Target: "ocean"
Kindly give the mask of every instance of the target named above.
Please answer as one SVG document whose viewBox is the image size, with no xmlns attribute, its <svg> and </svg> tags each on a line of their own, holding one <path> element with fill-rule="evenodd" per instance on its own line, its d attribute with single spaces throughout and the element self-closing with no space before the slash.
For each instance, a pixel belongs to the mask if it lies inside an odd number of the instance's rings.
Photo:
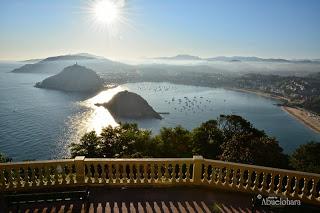
<svg viewBox="0 0 320 213">
<path fill-rule="evenodd" d="M 170 113 L 162 115 L 165 119 L 159 120 L 152 120 L 126 121 L 138 123 L 139 127 L 152 130 L 155 135 L 163 127 L 173 127 L 179 125 L 191 129 L 210 119 L 215 119 L 221 114 L 235 114 L 240 115 L 251 122 L 256 128 L 264 130 L 267 134 L 276 138 L 286 153 L 290 153 L 300 145 L 312 140 L 320 141 L 320 134 L 314 132 L 275 105 L 278 101 L 251 94 L 216 88 L 180 85 L 168 83 L 152 83 L 148 82 L 138 83 L 128 83 L 112 89 L 95 94 L 68 93 L 59 91 L 35 88 L 33 84 L 46 78 L 49 74 L 24 74 L 10 73 L 9 71 L 21 65 L 17 63 L 0 63 L 0 151 L 11 157 L 15 161 L 64 158 L 69 157 L 69 144 L 78 142 L 84 133 L 91 130 L 100 131 L 102 127 L 109 125 L 116 126 L 117 124 L 105 108 L 96 106 L 93 104 L 105 102 L 111 99 L 113 95 L 122 90 L 127 90 L 138 93 L 157 111 Z"/>
</svg>

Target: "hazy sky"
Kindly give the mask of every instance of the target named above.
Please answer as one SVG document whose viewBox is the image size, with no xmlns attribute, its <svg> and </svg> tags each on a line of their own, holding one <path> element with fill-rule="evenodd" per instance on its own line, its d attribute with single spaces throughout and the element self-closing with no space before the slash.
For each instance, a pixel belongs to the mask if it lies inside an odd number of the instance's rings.
<svg viewBox="0 0 320 213">
<path fill-rule="evenodd" d="M 111 32 L 91 20 L 93 15 L 87 12 L 95 0 L 0 0 L 0 60 L 39 58 L 53 55 L 86 52 L 117 59 L 164 56 L 179 54 L 189 54 L 207 57 L 222 55 L 253 55 L 263 57 L 306 58 L 320 58 L 320 0 L 314 0 L 127 0 L 125 8 L 125 23 L 115 23 Z"/>
</svg>

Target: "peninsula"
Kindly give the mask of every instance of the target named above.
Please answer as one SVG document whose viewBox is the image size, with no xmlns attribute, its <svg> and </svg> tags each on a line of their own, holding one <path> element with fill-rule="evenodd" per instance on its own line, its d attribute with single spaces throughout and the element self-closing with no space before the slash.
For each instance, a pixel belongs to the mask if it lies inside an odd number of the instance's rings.
<svg viewBox="0 0 320 213">
<path fill-rule="evenodd" d="M 109 102 L 101 104 L 95 104 L 98 106 L 102 106 L 106 107 L 115 119 L 118 120 L 122 118 L 135 119 L 162 119 L 162 118 L 148 103 L 148 102 L 139 95 L 135 93 L 127 91 L 123 91 L 118 93 L 109 101 Z"/>
</svg>

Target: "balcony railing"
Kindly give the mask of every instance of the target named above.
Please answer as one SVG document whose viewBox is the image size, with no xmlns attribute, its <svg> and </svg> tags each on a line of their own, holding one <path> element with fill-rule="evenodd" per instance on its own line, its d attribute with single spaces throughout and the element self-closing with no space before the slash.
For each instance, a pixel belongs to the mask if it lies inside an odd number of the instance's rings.
<svg viewBox="0 0 320 213">
<path fill-rule="evenodd" d="M 320 205 L 320 175 L 316 174 L 243 164 L 204 159 L 200 156 L 195 156 L 191 158 L 154 158 L 132 159 L 114 159 L 77 157 L 74 159 L 9 163 L 4 163 L 0 164 L 0 192 L 27 190 L 46 188 L 77 186 L 162 186 L 191 185 L 203 186 L 228 190 L 266 195 L 286 196 L 290 199 L 299 199 L 307 203 Z"/>
</svg>

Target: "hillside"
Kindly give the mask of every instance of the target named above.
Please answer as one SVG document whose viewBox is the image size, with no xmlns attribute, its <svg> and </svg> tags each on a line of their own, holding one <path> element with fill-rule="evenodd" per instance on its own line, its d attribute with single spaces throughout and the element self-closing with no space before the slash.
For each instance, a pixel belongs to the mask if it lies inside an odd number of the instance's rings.
<svg viewBox="0 0 320 213">
<path fill-rule="evenodd" d="M 94 91 L 101 89 L 103 86 L 103 82 L 101 78 L 92 70 L 86 68 L 86 67 L 75 64 L 71 66 L 65 68 L 58 74 L 45 79 L 41 82 L 38 82 L 35 86 L 39 88 L 53 89 L 57 90 L 77 92 L 81 92 Z"/>
<path fill-rule="evenodd" d="M 136 119 L 148 119 L 153 118 L 158 119 L 162 119 L 162 117 L 149 105 L 145 99 L 144 99 L 139 95 L 138 94 L 126 91 L 124 91 L 117 93 L 108 103 L 100 104 L 96 104 L 97 106 L 101 106 L 101 105 L 107 108 L 116 120 L 123 118 Z"/>
</svg>

